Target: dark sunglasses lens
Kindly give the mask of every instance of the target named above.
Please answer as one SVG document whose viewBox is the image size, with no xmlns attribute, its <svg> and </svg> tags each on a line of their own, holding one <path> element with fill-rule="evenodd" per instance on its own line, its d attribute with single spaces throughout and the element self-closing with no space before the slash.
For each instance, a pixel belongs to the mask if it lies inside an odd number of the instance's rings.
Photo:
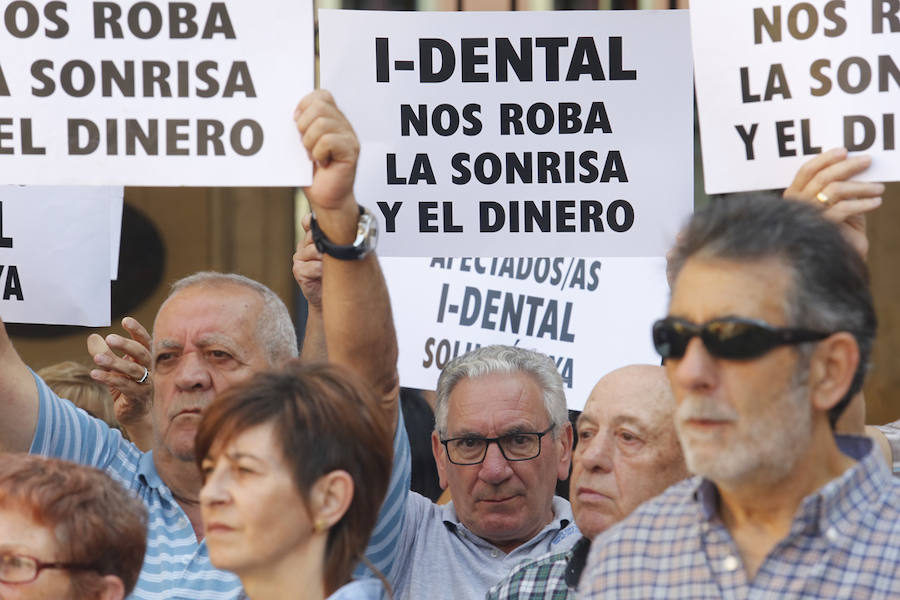
<svg viewBox="0 0 900 600">
<path fill-rule="evenodd" d="M 778 345 L 777 336 L 770 330 L 760 325 L 749 322 L 730 320 L 707 322 L 702 335 L 704 343 L 710 353 L 717 357 L 729 359 L 749 359 L 761 356 Z"/>
<path fill-rule="evenodd" d="M 690 338 L 690 333 L 685 331 L 683 327 L 678 327 L 675 322 L 664 319 L 655 322 L 652 329 L 654 347 L 663 359 L 670 358 L 679 358 L 683 356 Z"/>
</svg>

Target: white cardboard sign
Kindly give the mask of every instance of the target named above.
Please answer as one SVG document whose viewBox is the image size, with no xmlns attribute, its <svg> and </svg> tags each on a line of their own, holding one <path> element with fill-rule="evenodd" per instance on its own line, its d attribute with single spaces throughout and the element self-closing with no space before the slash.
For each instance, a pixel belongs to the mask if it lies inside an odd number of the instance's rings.
<svg viewBox="0 0 900 600">
<path fill-rule="evenodd" d="M 651 323 L 665 314 L 668 293 L 664 258 L 616 258 L 612 259 L 545 257 L 465 258 L 380 258 L 389 288 L 399 343 L 399 372 L 402 385 L 434 390 L 441 370 L 449 360 L 481 345 L 498 343 L 536 349 L 553 357 L 562 376 L 569 409 L 581 410 L 596 381 L 613 369 L 635 363 L 660 364 L 651 342 Z"/>
<path fill-rule="evenodd" d="M 871 181 L 897 180 L 900 166 L 895 117 L 900 99 L 900 3 L 856 0 L 815 0 L 800 2 L 761 0 L 692 0 L 690 10 L 697 94 L 706 189 L 707 194 L 788 187 L 797 169 L 813 155 L 838 145 L 873 155 L 872 165 L 860 178 Z"/>
<path fill-rule="evenodd" d="M 109 188 L 80 187 L 72 188 L 1 186 L 0 191 L 0 314 L 5 322 L 105 326 L 110 324 L 110 264 L 111 240 L 110 223 L 111 203 L 121 203 L 121 187 L 116 198 Z"/>
<path fill-rule="evenodd" d="M 380 217 L 379 253 L 383 256 L 546 256 L 550 255 L 661 256 L 692 205 L 693 108 L 688 22 L 686 11 L 595 11 L 446 13 L 319 10 L 322 87 L 331 91 L 358 134 L 362 148 L 356 180 L 356 198 Z"/>
<path fill-rule="evenodd" d="M 35 0 L 4 4 L 0 27 L 0 156 L 4 183 L 51 185 L 237 186 L 242 185 L 293 186 L 311 182 L 311 165 L 301 145 L 292 118 L 293 107 L 313 86 L 313 43 L 312 4 L 310 0 L 194 0 L 190 2 L 61 2 Z"/>
</svg>

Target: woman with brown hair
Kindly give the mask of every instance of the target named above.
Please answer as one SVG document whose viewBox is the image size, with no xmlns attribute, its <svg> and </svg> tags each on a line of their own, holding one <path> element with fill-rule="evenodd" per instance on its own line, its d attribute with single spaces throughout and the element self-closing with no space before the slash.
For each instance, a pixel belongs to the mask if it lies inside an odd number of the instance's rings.
<svg viewBox="0 0 900 600">
<path fill-rule="evenodd" d="M 0 455 L 0 598 L 8 600 L 121 600 L 134 590 L 146 550 L 147 512 L 142 503 L 100 470 L 58 459 L 33 455 L 8 453 Z"/>
<path fill-rule="evenodd" d="M 253 600 L 298 597 L 313 600 L 366 600 L 383 598 L 385 586 L 380 579 L 350 580 L 354 567 L 361 559 L 388 485 L 391 470 L 392 446 L 391 428 L 370 392 L 343 370 L 331 365 L 303 365 L 293 362 L 284 371 L 259 374 L 246 383 L 230 388 L 205 411 L 196 438 L 196 459 L 205 479 L 200 498 L 209 556 L 215 566 L 238 574 L 248 596 Z"/>
</svg>

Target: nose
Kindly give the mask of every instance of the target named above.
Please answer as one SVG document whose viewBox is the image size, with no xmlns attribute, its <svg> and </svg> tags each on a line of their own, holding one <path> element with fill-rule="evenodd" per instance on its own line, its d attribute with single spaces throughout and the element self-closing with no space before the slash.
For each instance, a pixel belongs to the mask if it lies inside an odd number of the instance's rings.
<svg viewBox="0 0 900 600">
<path fill-rule="evenodd" d="M 197 352 L 186 352 L 179 359 L 175 374 L 175 384 L 182 391 L 203 390 L 208 389 L 212 387 L 212 379 L 208 367 Z"/>
<path fill-rule="evenodd" d="M 199 499 L 202 506 L 207 506 L 227 502 L 230 498 L 228 491 L 228 479 L 227 470 L 222 468 L 216 467 L 207 475 L 199 494 Z"/>
<path fill-rule="evenodd" d="M 716 386 L 716 360 L 708 351 L 699 337 L 693 337 L 687 345 L 684 356 L 679 359 L 666 359 L 666 366 L 670 380 L 674 385 L 686 391 L 695 392 L 708 392 Z"/>
<path fill-rule="evenodd" d="M 492 485 L 498 485 L 508 479 L 512 474 L 512 469 L 509 463 L 503 455 L 497 443 L 490 443 L 487 448 L 486 454 L 484 459 L 480 466 L 479 474 L 479 478 L 483 481 Z"/>
<path fill-rule="evenodd" d="M 614 447 L 612 436 L 602 432 L 598 432 L 594 436 L 587 440 L 580 442 L 585 446 L 582 450 L 580 446 L 575 459 L 581 462 L 582 466 L 585 470 L 607 472 L 612 472 Z"/>
</svg>

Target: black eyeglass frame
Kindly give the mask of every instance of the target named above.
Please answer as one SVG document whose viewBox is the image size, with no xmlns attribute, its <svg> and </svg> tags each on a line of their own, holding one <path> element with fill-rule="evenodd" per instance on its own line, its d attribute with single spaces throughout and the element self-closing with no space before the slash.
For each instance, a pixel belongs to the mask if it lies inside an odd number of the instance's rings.
<svg viewBox="0 0 900 600">
<path fill-rule="evenodd" d="M 469 466 L 481 464 L 485 460 L 488 449 L 491 443 L 495 442 L 505 460 L 512 462 L 518 462 L 532 460 L 540 456 L 542 448 L 542 438 L 553 430 L 556 426 L 552 423 L 548 428 L 541 432 L 513 432 L 498 437 L 490 438 L 475 436 L 464 436 L 446 439 L 441 439 L 440 442 L 444 447 L 448 460 L 453 464 L 461 466 Z M 537 435 L 538 447 L 535 455 L 527 458 L 511 458 L 507 456 L 500 441 L 506 439 L 523 435 Z M 484 449 L 482 456 L 478 461 L 470 462 L 457 462 L 452 459 L 448 444 L 459 440 L 475 440 L 485 442 Z"/>
<path fill-rule="evenodd" d="M 656 351 L 665 360 L 671 358 L 679 359 L 683 357 L 692 338 L 699 336 L 708 353 L 717 358 L 733 360 L 751 360 L 760 357 L 779 346 L 792 345 L 821 340 L 834 334 L 800 328 L 782 327 L 775 327 L 764 321 L 739 317 L 726 317 L 713 319 L 701 324 L 696 324 L 685 319 L 670 316 L 656 321 L 652 327 L 653 344 Z M 711 326 L 728 323 L 749 326 L 742 334 L 724 338 L 712 331 Z M 663 332 L 671 338 L 673 333 L 678 343 L 674 343 L 672 339 L 660 339 Z M 741 335 L 745 336 L 749 332 L 755 336 L 748 342 L 746 336 L 741 344 Z M 685 333 L 675 331 L 674 323 L 681 327 Z M 729 350 L 729 344 L 734 345 L 734 349 Z"/>
<path fill-rule="evenodd" d="M 85 570 L 98 570 L 95 565 L 61 562 L 44 562 L 35 557 L 29 555 L 12 553 L 0 554 L 0 564 L 2 564 L 3 560 L 9 557 L 20 559 L 26 559 L 34 564 L 34 575 L 30 579 L 11 581 L 3 578 L 3 569 L 0 567 L 0 582 L 13 585 L 20 584 L 26 584 L 35 581 L 42 571 L 46 569 Z"/>
</svg>

